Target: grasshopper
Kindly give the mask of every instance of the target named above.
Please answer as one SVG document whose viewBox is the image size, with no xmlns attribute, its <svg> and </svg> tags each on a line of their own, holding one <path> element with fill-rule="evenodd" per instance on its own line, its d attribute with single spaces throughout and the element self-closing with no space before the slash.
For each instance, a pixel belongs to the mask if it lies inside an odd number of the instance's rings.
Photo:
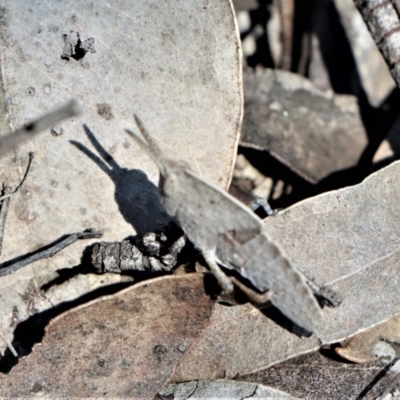
<svg viewBox="0 0 400 400">
<path fill-rule="evenodd" d="M 196 174 L 187 163 L 167 157 L 156 142 L 146 130 L 137 116 L 134 117 L 141 134 L 126 130 L 152 158 L 160 172 L 159 188 L 161 201 L 169 215 L 175 217 L 188 238 L 201 253 L 224 291 L 229 292 L 233 290 L 233 281 L 225 275 L 220 266 L 235 270 L 248 280 L 261 292 L 268 291 L 269 299 L 274 306 L 299 326 L 319 336 L 323 331 L 323 323 L 322 312 L 306 277 L 292 264 L 278 244 L 274 243 L 265 228 L 262 220 L 248 208 L 220 188 Z"/>
</svg>

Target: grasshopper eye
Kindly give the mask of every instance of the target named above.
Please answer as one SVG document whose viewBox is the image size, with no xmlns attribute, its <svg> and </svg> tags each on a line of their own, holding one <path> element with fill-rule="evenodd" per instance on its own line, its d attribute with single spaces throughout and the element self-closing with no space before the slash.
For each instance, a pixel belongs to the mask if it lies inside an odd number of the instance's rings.
<svg viewBox="0 0 400 400">
<path fill-rule="evenodd" d="M 165 196 L 174 196 L 178 190 L 178 176 L 174 173 L 167 173 L 160 181 L 160 189 Z"/>
</svg>

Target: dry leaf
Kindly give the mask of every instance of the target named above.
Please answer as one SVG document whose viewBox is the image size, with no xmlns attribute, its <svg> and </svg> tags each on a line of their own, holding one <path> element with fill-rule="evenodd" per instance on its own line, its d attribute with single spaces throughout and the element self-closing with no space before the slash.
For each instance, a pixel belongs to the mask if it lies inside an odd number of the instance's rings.
<svg viewBox="0 0 400 400">
<path fill-rule="evenodd" d="M 326 177 L 333 172 L 351 167 L 356 165 L 367 144 L 366 133 L 361 121 L 356 98 L 351 96 L 337 95 L 319 90 L 307 79 L 285 71 L 259 69 L 254 72 L 249 70 L 245 70 L 244 79 L 245 101 L 245 111 L 241 141 L 241 145 L 262 150 L 266 150 L 305 179 L 314 183 Z"/>
<path fill-rule="evenodd" d="M 131 277 L 123 276 L 115 274 L 105 274 L 101 275 L 93 274 L 79 274 L 68 280 L 62 283 L 54 283 L 60 276 L 55 273 L 51 273 L 37 277 L 23 274 L 21 270 L 13 274 L 0 278 L 1 287 L 0 296 L 0 330 L 6 341 L 12 342 L 15 328 L 17 324 L 38 313 L 53 309 L 55 305 L 76 300 L 82 296 L 88 294 L 94 290 L 108 286 L 132 281 Z M 0 348 L 3 352 L 7 346 L 5 342 L 0 339 Z M 48 286 L 47 290 L 42 288 Z"/>
<path fill-rule="evenodd" d="M 349 399 L 377 400 L 378 396 L 382 394 L 391 383 L 395 376 L 393 372 L 388 371 L 384 374 L 385 363 L 379 361 L 363 366 L 345 363 L 328 358 L 318 352 L 313 354 L 301 356 L 297 358 L 275 366 L 267 370 L 246 376 L 237 378 L 241 381 L 257 382 L 261 384 L 266 384 L 290 393 L 298 398 L 310 400 Z"/>
<path fill-rule="evenodd" d="M 231 378 L 263 369 L 277 363 L 304 353 L 314 351 L 319 348 L 319 341 L 314 337 L 308 338 L 301 338 L 287 331 L 264 315 L 261 311 L 248 304 L 234 307 L 227 307 L 216 303 L 212 314 L 210 324 L 204 332 L 193 350 L 177 368 L 173 378 L 177 382 L 205 379 Z"/>
<path fill-rule="evenodd" d="M 310 277 L 319 285 L 326 285 L 339 294 L 343 301 L 338 308 L 324 308 L 323 315 L 325 330 L 321 338 L 324 344 L 339 342 L 377 325 L 400 313 L 400 302 L 398 291 L 400 278 L 399 263 L 399 249 L 400 226 L 394 216 L 400 215 L 400 187 L 396 184 L 400 169 L 400 163 L 396 162 L 372 175 L 359 185 L 324 194 L 301 202 L 275 216 L 266 219 L 265 224 L 269 233 L 285 250 L 296 267 Z M 230 307 L 220 306 L 214 310 L 211 324 L 189 356 L 178 367 L 174 379 L 178 381 L 185 380 L 227 378 L 260 370 L 279 362 L 317 349 L 319 345 L 317 338 L 299 338 L 266 317 L 259 311 L 250 306 Z M 267 310 L 267 316 L 273 311 Z"/>
<path fill-rule="evenodd" d="M 110 397 L 153 398 L 161 389 L 171 376 L 175 367 L 189 351 L 208 322 L 213 302 L 205 292 L 203 275 L 197 274 L 176 277 L 172 276 L 155 279 L 131 287 L 111 296 L 107 296 L 71 310 L 53 320 L 47 329 L 42 343 L 35 346 L 31 355 L 20 360 L 19 364 L 7 375 L 0 375 L 0 396 L 15 397 L 30 397 L 37 394 L 43 398 L 80 397 Z"/>
<path fill-rule="evenodd" d="M 163 399 L 168 400 L 172 395 L 174 400 L 197 399 L 222 399 L 239 400 L 259 398 L 272 400 L 277 399 L 295 400 L 296 398 L 286 393 L 268 386 L 262 385 L 256 383 L 222 380 L 217 380 L 213 381 L 195 381 L 178 384 L 170 384 L 158 395 Z"/>
<path fill-rule="evenodd" d="M 29 252 L 68 232 L 78 231 L 88 227 L 104 230 L 104 241 L 121 240 L 137 231 L 146 232 L 162 227 L 167 218 L 160 208 L 154 183 L 158 181 L 158 171 L 138 147 L 124 137 L 123 128 L 133 126 L 133 113 L 138 113 L 148 122 L 149 128 L 172 156 L 186 157 L 199 173 L 224 188 L 228 188 L 240 129 L 242 112 L 241 67 L 240 45 L 231 1 L 208 0 L 167 3 L 142 0 L 133 2 L 122 0 L 112 5 L 102 2 L 84 4 L 77 0 L 65 2 L 32 2 L 28 5 L 21 0 L 11 2 L 1 1 L 0 43 L 2 55 L 2 98 L 6 115 L 0 126 L 1 134 L 74 95 L 84 106 L 84 116 L 56 126 L 45 134 L 18 149 L 15 154 L 1 161 L 0 183 L 6 179 L 10 185 L 19 182 L 26 160 L 28 150 L 36 153 L 35 165 L 25 185 L 23 195 L 12 200 L 2 255 L 6 259 Z M 86 243 L 77 245 L 52 260 L 39 263 L 35 270 L 35 276 L 57 265 L 66 266 L 79 260 Z M 82 124 L 86 124 L 105 150 L 97 162 L 72 146 L 69 141 L 76 140 L 93 152 L 98 153 L 86 136 Z"/>
<path fill-rule="evenodd" d="M 378 341 L 384 341 L 387 343 L 392 343 L 398 346 L 400 343 L 400 316 L 395 316 L 386 322 L 359 334 L 350 339 L 346 346 L 335 348 L 336 353 L 348 360 L 359 363 L 364 363 L 373 361 L 376 357 L 374 350 L 374 347 Z"/>
</svg>

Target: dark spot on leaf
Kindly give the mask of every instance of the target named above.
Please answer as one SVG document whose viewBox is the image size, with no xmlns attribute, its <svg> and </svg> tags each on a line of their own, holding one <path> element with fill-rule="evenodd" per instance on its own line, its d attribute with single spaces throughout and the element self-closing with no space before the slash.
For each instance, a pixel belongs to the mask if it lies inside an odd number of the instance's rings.
<svg viewBox="0 0 400 400">
<path fill-rule="evenodd" d="M 113 114 L 112 113 L 112 109 L 110 105 L 106 103 L 100 103 L 102 104 L 97 104 L 97 111 L 100 116 L 106 120 L 110 120 L 114 118 Z"/>
<path fill-rule="evenodd" d="M 26 92 L 27 92 L 28 95 L 33 96 L 35 95 L 35 88 L 33 87 L 29 87 Z"/>
<path fill-rule="evenodd" d="M 153 350 L 153 354 L 155 355 L 158 361 L 162 361 L 162 359 L 164 359 L 168 351 L 166 347 L 162 345 L 156 345 Z"/>
<path fill-rule="evenodd" d="M 42 390 L 42 386 L 43 387 L 41 383 L 37 382 L 35 382 L 32 387 L 32 391 L 33 393 L 37 393 Z"/>
</svg>

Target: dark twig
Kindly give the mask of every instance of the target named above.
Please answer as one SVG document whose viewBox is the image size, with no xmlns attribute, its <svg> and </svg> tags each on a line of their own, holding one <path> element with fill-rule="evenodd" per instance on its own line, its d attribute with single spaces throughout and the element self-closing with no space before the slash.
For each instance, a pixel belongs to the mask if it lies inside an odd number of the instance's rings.
<svg viewBox="0 0 400 400">
<path fill-rule="evenodd" d="M 22 257 L 24 258 L 19 257 L 16 259 L 8 261 L 4 263 L 0 267 L 0 277 L 10 274 L 27 265 L 36 261 L 43 259 L 49 258 L 53 256 L 60 251 L 76 242 L 78 240 L 83 239 L 102 238 L 102 232 L 93 229 L 89 229 L 82 232 L 75 233 L 65 236 L 59 240 L 50 244 L 39 250 Z"/>
<path fill-rule="evenodd" d="M 4 236 L 4 232 L 6 219 L 8 212 L 10 201 L 11 200 L 10 196 L 7 196 L 7 195 L 11 188 L 5 187 L 3 192 L 7 194 L 4 195 L 4 201 L 3 199 L 1 203 L 0 218 L 0 256 L 2 252 L 2 247 Z"/>
<path fill-rule="evenodd" d="M 0 198 L 1 207 L 0 214 L 0 256 L 2 252 L 2 245 L 4 237 L 4 232 L 6 219 L 8 212 L 10 202 L 10 198 L 19 191 L 26 179 L 30 171 L 32 162 L 33 161 L 34 153 L 30 151 L 29 156 L 29 160 L 27 168 L 25 173 L 20 183 L 16 189 L 12 192 L 10 187 L 4 186 L 3 194 Z"/>
<path fill-rule="evenodd" d="M 1 196 L 0 197 L 0 202 L 4 201 L 4 200 L 8 199 L 15 194 L 20 190 L 28 175 L 30 171 L 32 163 L 34 157 L 34 153 L 33 152 L 29 152 L 29 159 L 27 168 L 25 173 L 20 183 L 16 189 L 12 192 L 6 192 Z M 6 187 L 5 191 L 7 189 Z M 1 251 L 0 253 L 1 255 Z"/>
</svg>

